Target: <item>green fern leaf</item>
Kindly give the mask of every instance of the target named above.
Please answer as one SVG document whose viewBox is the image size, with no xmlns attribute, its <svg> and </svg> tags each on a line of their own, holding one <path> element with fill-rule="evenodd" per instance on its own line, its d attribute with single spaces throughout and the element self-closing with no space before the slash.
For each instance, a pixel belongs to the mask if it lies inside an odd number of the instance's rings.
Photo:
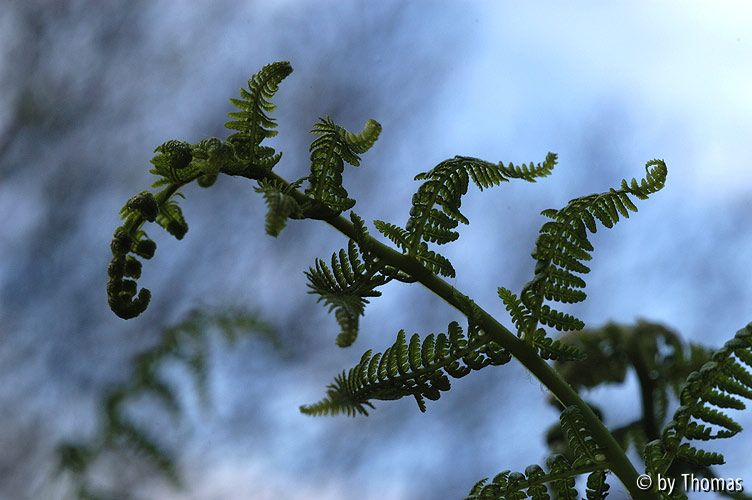
<svg viewBox="0 0 752 500">
<path fill-rule="evenodd" d="M 690 463 L 700 466 L 722 465 L 726 462 L 722 454 L 715 452 L 710 452 L 693 447 L 687 443 L 680 445 L 676 453 L 676 457 Z"/>
<path fill-rule="evenodd" d="M 622 216 L 628 217 L 629 212 L 637 209 L 628 196 L 644 199 L 663 187 L 667 173 L 665 163 L 659 160 L 652 160 L 646 164 L 646 177 L 639 184 L 634 179 L 631 185 L 622 180 L 622 190 L 611 189 L 607 192 L 573 199 L 562 210 L 546 209 L 541 214 L 551 219 L 542 225 L 532 255 L 536 262 L 533 279 L 523 287 L 519 299 L 508 291 L 499 292 L 521 337 L 542 347 L 541 355 L 546 356 L 552 353 L 543 354 L 555 344 L 546 345 L 537 327 L 539 323 L 560 331 L 577 331 L 584 328 L 584 323 L 573 315 L 564 313 L 544 304 L 545 300 L 563 303 L 577 303 L 585 300 L 585 281 L 576 274 L 588 273 L 590 269 L 582 262 L 590 261 L 593 248 L 587 237 L 587 232 L 595 233 L 597 229 L 596 220 L 610 229 Z"/>
<path fill-rule="evenodd" d="M 230 99 L 231 103 L 241 111 L 228 113 L 233 120 L 226 123 L 225 127 L 238 131 L 228 137 L 228 141 L 234 146 L 237 156 L 248 164 L 259 173 L 270 170 L 279 160 L 282 154 L 276 153 L 272 148 L 259 146 L 264 139 L 273 137 L 278 133 L 273 130 L 276 126 L 276 122 L 267 114 L 273 111 L 276 107 L 270 100 L 277 91 L 282 80 L 292 73 L 292 68 L 288 61 L 272 63 L 263 67 L 260 71 L 248 80 L 248 89 L 240 89 L 241 99 Z M 250 177 L 257 178 L 256 173 Z"/>
<path fill-rule="evenodd" d="M 683 440 L 699 440 L 703 441 L 730 437 L 741 431 L 741 426 L 719 408 L 741 409 L 745 406 L 737 396 L 752 400 L 752 374 L 748 369 L 752 360 L 752 322 L 742 329 L 720 349 L 712 355 L 712 360 L 688 376 L 679 396 L 681 406 L 675 412 L 672 419 L 663 430 L 660 440 L 653 441 L 646 447 L 645 458 L 648 474 L 664 474 L 676 459 L 704 466 L 725 463 L 722 454 L 698 448 Z M 643 194 L 649 191 L 650 185 L 639 184 Z"/>
<path fill-rule="evenodd" d="M 520 332 L 526 331 L 529 326 L 533 322 L 533 318 L 517 296 L 509 290 L 500 286 L 498 289 L 498 294 L 504 303 L 516 328 Z"/>
<path fill-rule="evenodd" d="M 588 476 L 586 486 L 587 486 L 586 495 L 587 500 L 602 500 L 606 498 L 610 487 L 606 480 L 606 471 L 600 470 L 592 473 Z"/>
<path fill-rule="evenodd" d="M 277 237 L 285 227 L 289 218 L 298 218 L 302 217 L 302 211 L 300 206 L 290 193 L 299 186 L 300 182 L 286 185 L 277 180 L 261 180 L 258 187 L 256 188 L 256 192 L 262 193 L 267 205 L 267 210 L 265 226 L 266 233 L 271 236 Z"/>
<path fill-rule="evenodd" d="M 555 164 L 556 156 L 549 153 L 544 167 L 521 169 L 512 165 L 504 167 L 502 163 L 494 164 L 475 158 L 458 156 L 440 163 L 431 170 L 417 175 L 414 180 L 425 180 L 413 197 L 412 206 L 406 228 L 410 236 L 407 253 L 419 255 L 421 251 L 421 242 L 444 244 L 457 239 L 460 235 L 455 230 L 459 223 L 468 224 L 468 219 L 460 212 L 461 198 L 467 191 L 470 180 L 481 190 L 507 182 L 511 176 L 533 182 L 536 177 L 547 176 Z"/>
<path fill-rule="evenodd" d="M 531 161 L 528 165 L 523 164 L 519 166 L 516 166 L 510 162 L 506 167 L 499 161 L 498 169 L 500 173 L 509 178 L 516 178 L 525 180 L 531 182 L 535 182 L 539 178 L 549 176 L 557 162 L 557 154 L 549 152 L 546 157 L 545 162 L 534 165 Z"/>
<path fill-rule="evenodd" d="M 576 458 L 572 466 L 586 465 L 602 463 L 607 459 L 596 443 L 595 440 L 590 433 L 587 425 L 579 409 L 575 406 L 569 406 L 560 414 L 560 421 L 562 430 L 567 439 L 569 449 Z"/>
<path fill-rule="evenodd" d="M 538 328 L 529 341 L 544 359 L 561 360 L 582 360 L 585 356 L 578 348 L 573 345 L 565 343 L 548 337 L 544 329 Z"/>
<path fill-rule="evenodd" d="M 459 378 L 474 370 L 480 369 L 491 364 L 498 365 L 509 362 L 511 355 L 484 337 L 477 326 L 471 325 L 466 336 L 458 323 L 452 321 L 448 328 L 448 334 L 429 335 L 421 345 L 417 335 L 412 336 L 408 345 L 404 330 L 400 331 L 394 344 L 382 353 L 373 354 L 370 350 L 366 351 L 357 365 L 348 371 L 338 375 L 328 387 L 326 397 L 317 403 L 300 407 L 301 412 L 310 415 L 334 415 L 342 413 L 352 416 L 359 414 L 368 415 L 368 408 L 373 408 L 372 400 L 393 400 L 408 396 L 414 396 L 421 411 L 425 411 L 425 399 L 438 400 L 441 392 L 449 390 L 450 384 L 448 376 Z"/>
<path fill-rule="evenodd" d="M 455 271 L 451 263 L 447 258 L 428 248 L 428 243 L 443 244 L 454 241 L 459 237 L 459 233 L 455 230 L 460 223 L 468 225 L 468 219 L 460 212 L 461 198 L 466 193 L 471 180 L 481 190 L 506 182 L 512 177 L 534 182 L 537 177 L 548 176 L 556 162 L 556 154 L 549 153 L 545 162 L 536 167 L 530 166 L 517 167 L 513 165 L 493 164 L 476 158 L 459 156 L 443 161 L 431 170 L 417 175 L 414 179 L 425 181 L 413 196 L 409 219 L 404 229 L 396 225 L 380 221 L 373 222 L 377 229 L 396 244 L 404 253 L 414 257 L 433 273 L 448 277 L 455 277 Z"/>
<path fill-rule="evenodd" d="M 330 312 L 333 310 L 341 331 L 337 338 L 337 344 L 341 347 L 347 347 L 355 341 L 358 331 L 358 318 L 362 316 L 369 297 L 377 297 L 382 294 L 376 288 L 388 282 L 389 278 L 380 272 L 382 267 L 368 260 L 363 261 L 354 240 L 349 240 L 347 253 L 343 249 L 331 257 L 331 268 L 323 260 L 317 259 L 314 266 L 306 272 L 309 282 L 310 293 L 319 295 L 318 301 L 323 301 L 328 307 Z"/>
<path fill-rule="evenodd" d="M 408 231 L 396 225 L 379 220 L 374 220 L 374 225 L 377 230 L 393 242 L 399 247 L 405 251 L 409 246 L 410 239 Z"/>
<path fill-rule="evenodd" d="M 420 262 L 433 273 L 436 274 L 452 278 L 456 276 L 456 273 L 450 261 L 445 257 L 429 249 L 425 243 L 420 243 L 417 257 Z"/>
<path fill-rule="evenodd" d="M 310 146 L 311 172 L 308 178 L 310 186 L 304 193 L 323 204 L 335 212 L 339 213 L 354 207 L 355 201 L 349 198 L 346 190 L 342 184 L 342 176 L 345 162 L 353 166 L 360 166 L 359 154 L 366 152 L 375 142 L 380 134 L 381 128 L 380 124 L 373 120 L 368 120 L 362 132 L 356 135 L 335 124 L 330 117 L 320 119 L 311 132 L 319 136 Z"/>
</svg>

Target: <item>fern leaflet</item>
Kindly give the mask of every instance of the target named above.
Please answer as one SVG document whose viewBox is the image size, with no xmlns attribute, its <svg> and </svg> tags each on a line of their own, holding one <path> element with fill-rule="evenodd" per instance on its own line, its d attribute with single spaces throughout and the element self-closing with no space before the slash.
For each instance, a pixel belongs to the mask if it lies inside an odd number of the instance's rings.
<svg viewBox="0 0 752 500">
<path fill-rule="evenodd" d="M 367 298 L 380 296 L 381 292 L 375 289 L 387 282 L 389 278 L 380 273 L 382 266 L 376 265 L 371 259 L 361 260 L 355 241 L 349 239 L 347 251 L 341 250 L 331 257 L 331 268 L 322 260 L 316 258 L 315 265 L 306 272 L 309 281 L 310 293 L 319 295 L 318 301 L 323 301 L 335 315 L 341 330 L 337 338 L 337 345 L 344 347 L 351 345 L 357 337 L 359 316 L 363 315 L 365 306 L 368 302 Z"/>
<path fill-rule="evenodd" d="M 489 365 L 501 365 L 511 360 L 511 355 L 497 344 L 488 340 L 477 326 L 470 324 L 467 337 L 457 322 L 451 322 L 448 327 L 448 334 L 428 335 L 421 344 L 418 334 L 413 334 L 408 343 L 404 329 L 399 332 L 395 343 L 382 353 L 373 354 L 371 350 L 366 351 L 358 364 L 347 372 L 340 373 L 328 388 L 326 397 L 317 403 L 300 407 L 301 412 L 310 415 L 334 415 L 342 413 L 352 416 L 357 414 L 368 415 L 368 408 L 375 408 L 370 400 L 394 400 L 413 395 L 421 411 L 426 411 L 425 399 L 439 400 L 440 392 L 450 390 L 449 376 L 459 378 Z"/>
<path fill-rule="evenodd" d="M 467 191 L 471 180 L 481 190 L 506 182 L 511 178 L 518 178 L 533 182 L 536 178 L 549 175 L 556 162 L 556 155 L 550 152 L 542 164 L 519 167 L 513 165 L 505 166 L 501 163 L 495 164 L 475 158 L 458 156 L 440 163 L 431 170 L 417 175 L 414 180 L 425 180 L 413 196 L 409 219 L 404 229 L 381 221 L 375 221 L 377 229 L 394 242 L 407 254 L 413 256 L 434 273 L 450 277 L 455 277 L 455 271 L 448 259 L 428 249 L 428 243 L 444 244 L 456 240 L 460 234 L 455 230 L 460 223 L 469 224 L 468 219 L 460 212 L 461 198 Z"/>
<path fill-rule="evenodd" d="M 570 448 L 569 452 L 578 458 L 571 460 L 562 454 L 550 455 L 545 464 L 550 471 L 546 472 L 538 465 L 531 465 L 527 467 L 524 474 L 518 472 L 504 471 L 496 475 L 489 483 L 487 478 L 476 483 L 465 500 L 510 499 L 531 498 L 535 500 L 546 500 L 550 498 L 547 485 L 551 486 L 555 498 L 579 499 L 575 485 L 575 477 L 584 474 L 589 474 L 587 482 L 587 499 L 604 498 L 609 488 L 604 479 L 608 465 L 587 429 L 576 406 L 570 406 L 563 411 L 560 417 L 561 426 L 567 435 Z"/>
<path fill-rule="evenodd" d="M 303 214 L 300 206 L 290 193 L 299 186 L 301 181 L 286 185 L 275 179 L 264 179 L 259 181 L 259 185 L 254 191 L 262 193 L 268 208 L 266 216 L 265 229 L 267 234 L 271 236 L 277 237 L 285 227 L 289 218 L 301 218 Z"/>
<path fill-rule="evenodd" d="M 241 111 L 228 113 L 233 120 L 226 123 L 225 127 L 238 131 L 228 137 L 228 142 L 234 146 L 237 156 L 245 162 L 251 171 L 268 171 L 279 161 L 281 154 L 275 152 L 272 148 L 260 145 L 264 139 L 276 136 L 276 122 L 267 113 L 272 112 L 276 107 L 270 100 L 277 90 L 281 81 L 292 73 L 292 68 L 289 62 L 275 62 L 265 66 L 256 74 L 248 80 L 248 90 L 240 88 L 241 99 L 230 98 L 230 102 Z M 250 176 L 256 179 L 256 174 Z"/>
<path fill-rule="evenodd" d="M 342 177 L 345 162 L 353 166 L 360 166 L 360 154 L 365 152 L 375 143 L 381 131 L 381 125 L 374 120 L 368 120 L 360 134 L 354 134 L 335 124 L 330 117 L 320 119 L 311 132 L 319 136 L 312 143 L 310 147 L 311 170 L 309 178 L 310 186 L 305 193 L 335 212 L 339 213 L 354 207 L 355 201 L 349 198 L 346 190 L 342 184 Z"/>
<path fill-rule="evenodd" d="M 157 216 L 155 221 L 170 234 L 179 240 L 182 239 L 188 230 L 188 227 L 181 210 L 177 203 L 173 201 L 167 201 L 159 207 L 159 213 Z"/>
<path fill-rule="evenodd" d="M 536 261 L 534 276 L 523 288 L 519 297 L 505 288 L 499 288 L 499 295 L 511 316 L 519 335 L 528 341 L 540 343 L 542 330 L 538 328 L 539 323 L 561 331 L 577 331 L 584 328 L 584 323 L 575 316 L 558 311 L 545 304 L 545 300 L 566 303 L 577 303 L 586 299 L 584 279 L 576 275 L 588 273 L 589 269 L 583 262 L 590 260 L 593 248 L 587 237 L 587 232 L 596 233 L 596 220 L 610 229 L 620 219 L 620 215 L 626 217 L 637 208 L 631 200 L 630 195 L 642 200 L 663 188 L 668 170 L 662 160 L 652 160 L 646 163 L 646 177 L 639 182 L 634 179 L 629 183 L 623 179 L 620 189 L 573 199 L 561 210 L 546 209 L 541 213 L 552 220 L 542 225 L 532 256 Z M 556 354 L 567 356 L 564 352 Z"/>
<path fill-rule="evenodd" d="M 742 329 L 720 349 L 713 354 L 710 361 L 688 377 L 680 393 L 680 406 L 674 414 L 672 419 L 664 429 L 661 438 L 648 444 L 645 450 L 645 460 L 648 473 L 664 475 L 676 458 L 702 466 L 725 463 L 722 454 L 703 450 L 683 441 L 688 440 L 708 440 L 732 437 L 741 431 L 741 426 L 723 411 L 727 409 L 745 409 L 742 399 L 752 399 L 752 322 Z"/>
</svg>

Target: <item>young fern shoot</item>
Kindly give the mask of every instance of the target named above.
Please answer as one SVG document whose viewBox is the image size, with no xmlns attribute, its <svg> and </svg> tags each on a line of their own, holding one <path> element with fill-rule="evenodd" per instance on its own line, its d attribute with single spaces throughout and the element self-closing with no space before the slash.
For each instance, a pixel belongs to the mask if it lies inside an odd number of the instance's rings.
<svg viewBox="0 0 752 500">
<path fill-rule="evenodd" d="M 414 177 L 422 182 L 413 197 L 405 227 L 379 220 L 372 222 L 377 231 L 395 245 L 390 246 L 370 236 L 365 221 L 352 210 L 356 202 L 341 182 L 345 165 L 357 166 L 379 137 L 381 125 L 369 119 L 360 133 L 350 133 L 327 116 L 313 126 L 309 174 L 290 183 L 272 171 L 282 155 L 261 142 L 274 135 L 275 121 L 267 115 L 275 108 L 270 100 L 292 69 L 287 61 L 265 65 L 231 103 L 240 109 L 225 126 L 235 131 L 226 139 L 209 138 L 194 144 L 171 140 L 158 147 L 153 161 L 156 193 L 144 191 L 128 201 L 121 212 L 124 222 L 114 233 L 107 294 L 111 308 L 120 318 L 133 318 L 146 311 L 151 293 L 135 286 L 142 269 L 138 257 L 150 259 L 156 248 L 143 229 L 144 222 L 155 222 L 180 240 L 189 229 L 174 198 L 190 181 L 209 188 L 221 173 L 251 179 L 267 204 L 266 233 L 277 237 L 290 220 L 316 219 L 328 223 L 347 237 L 347 245 L 326 261 L 318 258 L 306 273 L 309 289 L 335 316 L 340 330 L 335 342 L 342 348 L 355 343 L 359 321 L 370 298 L 381 296 L 381 287 L 390 281 L 417 282 L 447 302 L 468 322 L 466 330 L 453 320 L 445 333 L 409 336 L 401 329 L 393 345 L 380 354 L 368 349 L 353 368 L 338 375 L 321 401 L 300 408 L 303 413 L 314 415 L 367 415 L 374 401 L 414 397 L 421 412 L 426 410 L 426 400 L 438 400 L 451 381 L 490 365 L 502 365 L 515 358 L 548 388 L 559 405 L 566 453 L 552 456 L 547 462 L 547 470 L 533 464 L 523 473 L 502 472 L 491 481 L 478 481 L 468 498 L 548 498 L 551 491 L 559 498 L 576 498 L 575 477 L 587 473 L 587 498 L 604 498 L 608 493 L 607 472 L 615 474 L 634 498 L 661 498 L 660 491 L 638 489 L 637 471 L 616 439 L 578 393 L 546 360 L 578 360 L 585 354 L 572 343 L 553 338 L 545 327 L 561 332 L 579 332 L 586 326 L 579 318 L 557 310 L 548 303 L 576 303 L 586 299 L 584 278 L 593 247 L 588 237 L 600 224 L 608 229 L 637 209 L 634 200 L 644 200 L 664 187 L 668 170 L 663 160 L 648 160 L 644 179 L 623 180 L 619 188 L 574 199 L 561 209 L 541 212 L 549 219 L 541 228 L 532 255 L 535 261 L 534 275 L 518 294 L 500 286 L 498 294 L 510 315 L 516 332 L 510 331 L 472 300 L 441 278 L 457 275 L 452 263 L 435 248 L 459 239 L 457 227 L 470 221 L 459 209 L 471 182 L 482 191 L 514 179 L 532 182 L 551 174 L 558 157 L 549 152 L 542 163 L 522 165 L 495 163 L 467 156 L 455 156 Z M 742 365 L 752 366 L 749 326 L 696 375 L 690 376 L 681 397 L 682 405 L 660 440 L 646 446 L 646 462 L 650 473 L 666 473 L 674 457 L 694 458 L 703 463 L 719 463 L 720 457 L 680 443 L 682 439 L 726 438 L 740 430 L 734 422 L 706 405 L 741 409 L 740 398 L 752 396 L 752 378 Z M 715 433 L 699 421 L 723 427 Z"/>
</svg>

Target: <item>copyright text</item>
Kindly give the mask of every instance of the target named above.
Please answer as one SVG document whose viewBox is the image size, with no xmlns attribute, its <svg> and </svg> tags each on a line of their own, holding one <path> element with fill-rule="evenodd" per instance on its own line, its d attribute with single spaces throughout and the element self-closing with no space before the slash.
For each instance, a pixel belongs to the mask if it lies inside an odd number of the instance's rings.
<svg viewBox="0 0 752 500">
<path fill-rule="evenodd" d="M 677 487 L 677 482 L 679 482 L 679 488 L 683 487 L 684 491 L 689 492 L 739 492 L 743 491 L 743 480 L 739 478 L 716 478 L 696 477 L 694 474 L 686 473 L 677 478 L 668 477 L 658 474 L 655 480 L 655 485 L 658 490 L 671 495 Z M 653 479 L 650 475 L 642 474 L 637 479 L 637 487 L 642 490 L 649 490 L 653 485 Z"/>
</svg>

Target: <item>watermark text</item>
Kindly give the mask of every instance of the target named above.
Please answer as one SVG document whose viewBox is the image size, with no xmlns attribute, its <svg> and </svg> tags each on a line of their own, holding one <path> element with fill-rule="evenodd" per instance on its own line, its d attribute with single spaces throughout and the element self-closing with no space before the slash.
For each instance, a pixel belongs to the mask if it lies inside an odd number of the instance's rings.
<svg viewBox="0 0 752 500">
<path fill-rule="evenodd" d="M 687 492 L 741 492 L 744 490 L 743 485 L 743 480 L 739 478 L 715 478 L 699 477 L 689 473 L 685 473 L 676 478 L 658 474 L 655 479 L 646 473 L 637 477 L 637 487 L 642 490 L 647 490 L 654 486 L 654 482 L 657 490 L 669 495 L 673 494 L 677 487 Z"/>
</svg>

